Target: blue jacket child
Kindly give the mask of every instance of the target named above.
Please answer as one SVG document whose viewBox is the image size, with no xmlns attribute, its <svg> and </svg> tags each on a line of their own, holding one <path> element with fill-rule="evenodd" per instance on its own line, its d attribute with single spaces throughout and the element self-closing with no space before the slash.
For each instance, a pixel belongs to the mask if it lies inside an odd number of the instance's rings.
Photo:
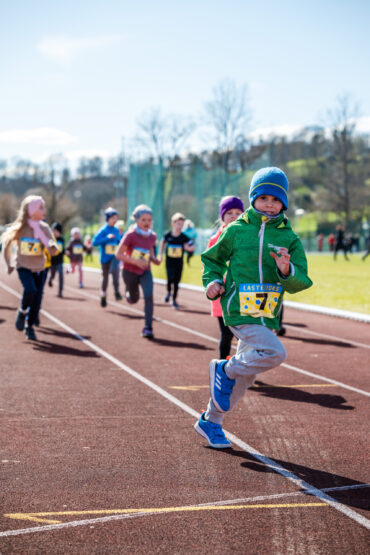
<svg viewBox="0 0 370 555">
<path fill-rule="evenodd" d="M 108 278 L 111 264 L 115 259 L 115 252 L 119 243 L 121 238 L 121 234 L 119 230 L 115 225 L 118 218 L 118 212 L 114 208 L 110 207 L 105 210 L 106 224 L 101 227 L 92 239 L 93 246 L 100 246 L 100 261 L 102 268 L 101 306 L 106 307 L 106 293 L 108 282 Z M 119 292 L 119 284 L 117 279 L 114 279 L 114 286 L 116 299 L 118 300 L 122 298 Z"/>
</svg>

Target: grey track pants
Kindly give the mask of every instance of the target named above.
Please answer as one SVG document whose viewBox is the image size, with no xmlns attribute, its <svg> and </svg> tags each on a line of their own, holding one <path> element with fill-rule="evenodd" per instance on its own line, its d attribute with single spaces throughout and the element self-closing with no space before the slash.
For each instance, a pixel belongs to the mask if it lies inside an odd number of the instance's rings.
<svg viewBox="0 0 370 555">
<path fill-rule="evenodd" d="M 247 389 L 253 385 L 257 374 L 266 371 L 279 365 L 286 359 L 286 352 L 285 348 L 281 342 L 270 329 L 260 325 L 251 324 L 232 327 L 229 328 L 238 339 L 237 353 L 228 361 L 224 368 L 228 378 L 237 380 L 230 398 L 230 411 L 244 395 Z M 211 398 L 208 404 L 206 415 L 206 419 L 218 424 L 222 424 L 225 413 L 218 411 Z"/>
<path fill-rule="evenodd" d="M 115 292 L 119 292 L 119 276 L 120 272 L 119 265 L 113 268 L 113 272 L 111 266 L 114 261 L 113 260 L 101 264 L 102 270 L 102 274 L 101 291 L 104 296 L 107 290 L 109 275 L 110 271 L 112 273 L 113 283 L 114 288 Z"/>
<path fill-rule="evenodd" d="M 139 283 L 143 291 L 144 299 L 145 327 L 152 329 L 153 311 L 153 278 L 150 270 L 146 270 L 143 274 L 139 275 L 124 269 L 123 272 L 123 278 L 126 286 L 126 300 L 131 304 L 138 302 L 140 296 L 139 287 Z M 127 296 L 128 292 L 129 296 Z"/>
</svg>

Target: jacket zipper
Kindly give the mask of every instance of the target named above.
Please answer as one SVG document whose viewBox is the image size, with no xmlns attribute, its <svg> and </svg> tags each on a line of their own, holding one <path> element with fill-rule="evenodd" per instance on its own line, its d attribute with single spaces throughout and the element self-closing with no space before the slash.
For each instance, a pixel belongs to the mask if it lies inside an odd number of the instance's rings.
<svg viewBox="0 0 370 555">
<path fill-rule="evenodd" d="M 263 271 L 262 264 L 263 246 L 264 234 L 266 222 L 267 221 L 263 221 L 258 235 L 259 235 L 259 274 L 260 282 L 262 285 L 263 281 Z M 264 318 L 261 315 L 261 324 L 265 326 Z"/>
</svg>

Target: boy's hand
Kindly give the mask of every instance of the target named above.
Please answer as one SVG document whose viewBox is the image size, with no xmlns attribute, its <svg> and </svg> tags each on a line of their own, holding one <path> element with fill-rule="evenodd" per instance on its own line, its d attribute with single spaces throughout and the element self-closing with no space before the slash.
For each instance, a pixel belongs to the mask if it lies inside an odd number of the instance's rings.
<svg viewBox="0 0 370 555">
<path fill-rule="evenodd" d="M 288 276 L 290 272 L 290 256 L 288 252 L 288 249 L 284 247 L 280 247 L 280 248 L 277 253 L 275 252 L 270 252 L 270 255 L 274 258 L 278 268 L 280 272 L 284 277 L 288 277 Z"/>
<path fill-rule="evenodd" d="M 208 298 L 212 299 L 218 296 L 218 295 L 222 295 L 225 291 L 225 290 L 222 284 L 218 282 L 214 282 L 210 284 L 209 284 L 206 290 L 206 295 L 207 293 Z"/>
</svg>

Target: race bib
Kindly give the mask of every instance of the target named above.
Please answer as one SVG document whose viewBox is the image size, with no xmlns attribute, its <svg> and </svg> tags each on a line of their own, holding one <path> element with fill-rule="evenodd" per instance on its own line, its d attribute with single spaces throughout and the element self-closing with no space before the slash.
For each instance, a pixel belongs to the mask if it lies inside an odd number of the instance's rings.
<svg viewBox="0 0 370 555">
<path fill-rule="evenodd" d="M 149 262 L 150 258 L 150 251 L 146 249 L 137 247 L 135 247 L 131 254 L 132 258 L 140 260 L 145 260 L 145 261 Z"/>
<path fill-rule="evenodd" d="M 247 315 L 253 317 L 259 317 L 274 318 L 274 312 L 278 303 L 281 294 L 283 290 L 282 286 L 273 284 L 240 284 L 239 287 L 240 313 L 243 315 Z"/>
<path fill-rule="evenodd" d="M 83 253 L 83 245 L 76 244 L 75 246 L 74 244 L 72 250 L 73 254 L 74 255 L 79 255 Z"/>
<path fill-rule="evenodd" d="M 23 237 L 20 242 L 20 251 L 22 255 L 33 256 L 40 256 L 42 253 L 42 245 L 40 240 L 38 239 Z"/>
<path fill-rule="evenodd" d="M 168 257 L 173 258 L 181 258 L 183 250 L 181 245 L 168 245 L 167 254 Z"/>
<path fill-rule="evenodd" d="M 64 251 L 63 250 L 63 243 L 61 241 L 57 241 L 57 246 L 60 252 Z"/>
<path fill-rule="evenodd" d="M 117 245 L 115 244 L 106 244 L 105 249 L 105 254 L 110 255 L 114 255 L 116 251 L 117 247 Z"/>
</svg>

